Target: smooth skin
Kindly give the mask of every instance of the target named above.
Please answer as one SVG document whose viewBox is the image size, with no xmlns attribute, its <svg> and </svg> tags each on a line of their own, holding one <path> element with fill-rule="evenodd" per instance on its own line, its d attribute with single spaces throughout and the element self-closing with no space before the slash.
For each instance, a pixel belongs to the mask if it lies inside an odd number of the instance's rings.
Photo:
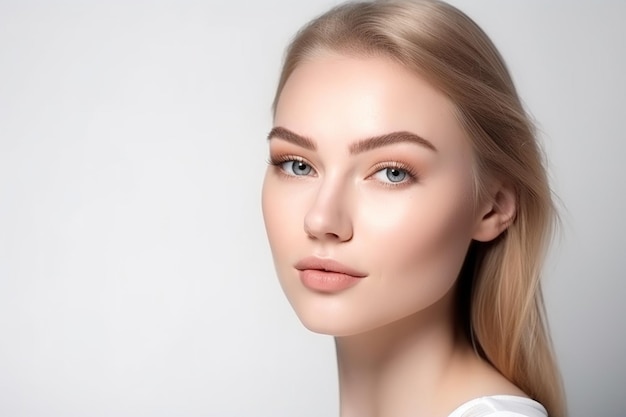
<svg viewBox="0 0 626 417">
<path fill-rule="evenodd" d="M 419 76 L 386 58 L 350 56 L 323 52 L 297 66 L 279 96 L 270 142 L 270 161 L 263 187 L 263 214 L 280 284 L 301 321 L 310 330 L 335 336 L 340 383 L 341 417 L 396 416 L 446 416 L 461 404 L 476 397 L 499 394 L 525 395 L 475 354 L 468 342 L 459 336 L 453 320 L 455 284 L 471 240 L 490 241 L 503 232 L 515 216 L 515 193 L 495 178 L 488 183 L 489 195 L 477 203 L 473 201 L 474 160 L 470 140 L 457 121 L 453 102 Z M 294 266 L 301 259 L 312 256 L 336 261 L 367 274 L 353 287 L 333 293 L 314 291 L 304 286 Z"/>
</svg>

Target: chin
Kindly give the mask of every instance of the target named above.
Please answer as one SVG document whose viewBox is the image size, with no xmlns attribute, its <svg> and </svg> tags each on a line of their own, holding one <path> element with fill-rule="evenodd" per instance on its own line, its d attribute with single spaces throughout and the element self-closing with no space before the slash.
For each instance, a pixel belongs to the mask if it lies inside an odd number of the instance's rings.
<svg viewBox="0 0 626 417">
<path fill-rule="evenodd" d="M 355 334 L 360 333 L 355 330 L 353 326 L 347 326 L 340 323 L 336 323 L 322 322 L 318 320 L 312 322 L 310 321 L 303 321 L 301 318 L 301 321 L 305 328 L 315 333 L 337 337 L 349 336 Z"/>
<path fill-rule="evenodd" d="M 354 315 L 347 315 L 344 313 L 339 314 L 339 312 L 330 310 L 327 308 L 318 308 L 321 306 L 308 306 L 305 308 L 301 305 L 296 306 L 291 304 L 298 318 L 304 327 L 310 331 L 315 333 L 338 337 L 359 333 L 359 327 L 354 319 Z"/>
<path fill-rule="evenodd" d="M 319 308 L 308 308 L 306 309 L 295 309 L 297 315 L 304 327 L 315 333 L 338 337 L 352 336 L 365 333 L 384 326 L 394 320 L 386 320 L 382 317 L 374 317 L 361 314 L 363 312 L 342 312 Z"/>
</svg>

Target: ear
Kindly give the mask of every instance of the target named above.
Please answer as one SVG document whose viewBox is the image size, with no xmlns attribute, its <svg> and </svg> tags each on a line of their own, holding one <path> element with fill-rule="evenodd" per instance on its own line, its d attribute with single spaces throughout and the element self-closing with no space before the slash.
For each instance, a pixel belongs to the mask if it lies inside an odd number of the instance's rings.
<svg viewBox="0 0 626 417">
<path fill-rule="evenodd" d="M 512 224 L 515 218 L 517 209 L 517 200 L 516 193 L 513 187 L 508 184 L 500 183 L 497 187 L 493 187 L 489 194 L 480 208 L 478 221 L 473 238 L 478 241 L 487 242 L 496 238 Z"/>
</svg>

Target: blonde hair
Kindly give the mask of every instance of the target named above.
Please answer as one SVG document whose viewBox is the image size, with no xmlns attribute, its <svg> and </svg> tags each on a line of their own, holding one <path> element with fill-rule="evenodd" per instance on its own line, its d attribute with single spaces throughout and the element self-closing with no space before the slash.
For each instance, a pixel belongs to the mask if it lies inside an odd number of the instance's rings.
<svg viewBox="0 0 626 417">
<path fill-rule="evenodd" d="M 297 66 L 320 52 L 329 51 L 358 55 L 387 57 L 418 73 L 450 98 L 456 107 L 458 119 L 471 139 L 475 156 L 475 201 L 484 196 L 485 178 L 498 178 L 514 187 L 517 200 L 516 217 L 505 232 L 492 242 L 472 242 L 457 286 L 459 325 L 475 345 L 477 351 L 503 375 L 534 399 L 542 403 L 552 417 L 565 417 L 566 410 L 561 381 L 549 338 L 539 277 L 546 249 L 552 234 L 556 216 L 540 149 L 535 138 L 534 128 L 522 105 L 504 61 L 487 35 L 467 16 L 452 6 L 436 0 L 390 0 L 348 3 L 338 6 L 307 24 L 296 36 L 288 48 L 274 101 L 274 109 L 286 81 Z"/>
</svg>

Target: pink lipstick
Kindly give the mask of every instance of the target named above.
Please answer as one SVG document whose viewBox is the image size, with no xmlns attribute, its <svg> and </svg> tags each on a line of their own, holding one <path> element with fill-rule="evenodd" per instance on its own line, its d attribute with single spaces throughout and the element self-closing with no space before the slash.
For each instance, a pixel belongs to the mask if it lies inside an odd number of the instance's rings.
<svg viewBox="0 0 626 417">
<path fill-rule="evenodd" d="M 304 286 L 312 290 L 328 293 L 338 292 L 351 287 L 359 283 L 361 279 L 367 276 L 367 274 L 349 267 L 331 259 L 324 259 L 313 257 L 309 257 L 301 260 L 295 264 L 295 268 L 299 271 L 299 276 Z"/>
</svg>

